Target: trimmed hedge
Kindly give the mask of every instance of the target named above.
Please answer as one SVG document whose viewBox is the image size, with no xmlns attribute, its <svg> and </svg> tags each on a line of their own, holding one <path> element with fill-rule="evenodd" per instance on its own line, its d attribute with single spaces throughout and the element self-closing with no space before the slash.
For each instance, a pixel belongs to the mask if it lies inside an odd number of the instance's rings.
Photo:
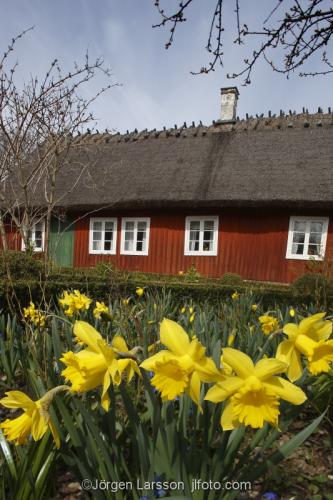
<svg viewBox="0 0 333 500">
<path fill-rule="evenodd" d="M 218 302 L 227 298 L 236 290 L 241 293 L 251 290 L 256 300 L 260 300 L 264 307 L 274 307 L 275 303 L 288 305 L 307 304 L 315 301 L 313 295 L 295 294 L 291 286 L 283 286 L 258 283 L 243 283 L 237 287 L 206 280 L 202 282 L 192 282 L 144 279 L 138 279 L 134 277 L 129 277 L 125 280 L 110 280 L 82 274 L 81 279 L 77 276 L 74 280 L 68 277 L 59 277 L 55 279 L 50 277 L 43 284 L 36 280 L 17 280 L 13 288 L 4 281 L 0 281 L 0 294 L 3 305 L 7 300 L 8 295 L 12 304 L 17 300 L 23 307 L 31 300 L 39 303 L 44 298 L 48 301 L 53 301 L 67 289 L 78 289 L 82 292 L 86 293 L 92 298 L 99 300 L 106 300 L 110 297 L 126 297 L 134 294 L 137 286 L 146 287 L 152 294 L 162 290 L 171 291 L 175 299 L 181 303 L 185 300 Z M 333 305 L 333 296 L 329 302 Z"/>
</svg>

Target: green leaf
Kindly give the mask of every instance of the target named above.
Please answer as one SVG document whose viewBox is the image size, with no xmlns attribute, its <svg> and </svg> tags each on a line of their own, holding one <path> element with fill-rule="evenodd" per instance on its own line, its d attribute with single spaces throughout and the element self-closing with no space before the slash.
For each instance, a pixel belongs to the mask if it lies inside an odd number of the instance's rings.
<svg viewBox="0 0 333 500">
<path fill-rule="evenodd" d="M 12 455 L 10 447 L 1 430 L 0 431 L 0 446 L 6 463 L 8 467 L 10 473 L 13 480 L 17 480 L 17 473 L 14 459 Z"/>
<path fill-rule="evenodd" d="M 288 441 L 285 443 L 276 451 L 261 464 L 257 467 L 250 471 L 249 475 L 246 478 L 246 480 L 253 481 L 265 474 L 272 466 L 276 465 L 289 456 L 309 437 L 318 426 L 324 417 L 326 412 L 324 412 L 310 424 L 304 429 L 298 433 Z"/>
</svg>

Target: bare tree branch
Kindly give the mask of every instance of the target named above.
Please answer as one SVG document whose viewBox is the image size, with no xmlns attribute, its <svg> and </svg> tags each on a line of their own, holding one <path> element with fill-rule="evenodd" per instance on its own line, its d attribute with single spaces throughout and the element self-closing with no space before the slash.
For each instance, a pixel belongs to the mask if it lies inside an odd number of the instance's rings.
<svg viewBox="0 0 333 500">
<path fill-rule="evenodd" d="M 251 74 L 257 62 L 261 59 L 266 60 L 273 70 L 288 76 L 318 54 L 323 64 L 323 69 L 313 72 L 299 72 L 300 76 L 314 76 L 332 73 L 332 64 L 327 55 L 333 32 L 333 0 L 277 0 L 273 7 L 260 23 L 259 29 L 255 28 L 250 29 L 247 23 L 241 24 L 241 10 L 244 6 L 246 0 L 215 0 L 215 6 L 212 10 L 210 27 L 208 29 L 208 38 L 206 49 L 210 55 L 210 63 L 197 71 L 191 71 L 192 75 L 213 72 L 218 64 L 223 65 L 223 35 L 230 37 L 230 20 L 225 20 L 223 16 L 225 5 L 229 3 L 233 5 L 236 16 L 236 26 L 237 36 L 233 43 L 242 44 L 246 37 L 255 37 L 258 41 L 258 45 L 251 56 L 243 60 L 244 67 L 240 70 L 227 75 L 230 79 L 243 76 L 245 85 L 251 83 Z M 162 6 L 163 0 L 155 0 L 154 3 L 161 18 L 160 22 L 152 27 L 164 27 L 171 25 L 169 38 L 166 44 L 167 49 L 173 44 L 176 30 L 179 24 L 187 21 L 186 14 L 190 5 L 194 4 L 196 0 L 180 1 L 177 8 L 174 12 L 167 13 Z M 283 55 L 282 60 L 278 62 L 277 53 L 274 49 L 280 49 Z M 224 31 L 227 27 L 229 31 L 224 35 Z"/>
</svg>

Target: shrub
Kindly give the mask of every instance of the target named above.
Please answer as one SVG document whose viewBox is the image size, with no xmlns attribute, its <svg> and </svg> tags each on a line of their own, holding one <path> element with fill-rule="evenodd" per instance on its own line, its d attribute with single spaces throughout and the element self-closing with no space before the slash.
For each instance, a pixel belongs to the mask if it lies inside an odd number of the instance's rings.
<svg viewBox="0 0 333 500">
<path fill-rule="evenodd" d="M 292 286 L 293 290 L 298 293 L 309 295 L 314 295 L 319 292 L 329 293 L 329 292 L 333 291 L 333 283 L 327 276 L 316 273 L 311 274 L 305 274 L 297 278 L 294 282 Z"/>
<path fill-rule="evenodd" d="M 243 283 L 243 280 L 241 276 L 235 273 L 226 273 L 221 277 L 220 281 L 222 284 L 229 285 L 235 285 L 233 286 L 239 285 Z"/>
<path fill-rule="evenodd" d="M 16 280 L 17 279 L 26 279 L 30 278 L 37 279 L 43 275 L 43 263 L 31 254 L 26 253 L 18 251 L 10 251 L 6 252 L 2 252 L 0 258 L 0 279 L 7 279 L 7 269 L 9 269 L 12 278 Z"/>
</svg>

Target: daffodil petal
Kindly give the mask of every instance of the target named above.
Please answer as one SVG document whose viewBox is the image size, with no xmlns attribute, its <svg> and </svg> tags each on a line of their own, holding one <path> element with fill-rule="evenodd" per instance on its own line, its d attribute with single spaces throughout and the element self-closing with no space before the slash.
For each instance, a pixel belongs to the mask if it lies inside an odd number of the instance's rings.
<svg viewBox="0 0 333 500">
<path fill-rule="evenodd" d="M 238 419 L 234 417 L 232 403 L 230 402 L 228 403 L 227 403 L 222 414 L 221 419 L 221 425 L 224 431 L 230 430 L 234 429 L 240 425 Z"/>
<path fill-rule="evenodd" d="M 298 333 L 298 327 L 296 324 L 292 323 L 289 323 L 285 325 L 284 324 L 283 331 L 288 337 L 291 340 L 295 339 Z"/>
<path fill-rule="evenodd" d="M 180 356 L 187 354 L 190 348 L 190 343 L 189 338 L 187 334 L 183 328 L 175 322 L 171 320 L 164 318 L 161 323 L 160 330 L 160 337 L 161 343 L 167 347 L 173 354 Z"/>
<path fill-rule="evenodd" d="M 290 381 L 293 382 L 297 380 L 302 376 L 303 372 L 303 368 L 301 360 L 301 356 L 299 352 L 295 349 L 293 349 L 291 357 L 289 367 L 287 373 L 287 375 Z"/>
<path fill-rule="evenodd" d="M 191 398 L 197 405 L 200 409 L 202 412 L 202 409 L 200 405 L 200 390 L 201 384 L 200 379 L 197 372 L 193 372 L 190 378 L 189 387 L 189 394 Z"/>
<path fill-rule="evenodd" d="M 228 347 L 223 348 L 223 361 L 230 365 L 237 375 L 242 378 L 246 378 L 254 373 L 254 366 L 252 361 L 249 356 L 242 352 L 238 350 Z"/>
<path fill-rule="evenodd" d="M 95 352 L 98 353 L 100 352 L 99 341 L 103 339 L 99 332 L 89 324 L 86 322 L 80 320 L 75 322 L 73 331 L 75 336 L 79 341 L 88 346 Z"/>
<path fill-rule="evenodd" d="M 128 352 L 128 348 L 126 342 L 122 336 L 116 335 L 113 339 L 111 344 L 112 348 L 116 349 L 120 352 Z"/>
<path fill-rule="evenodd" d="M 33 413 L 32 415 L 31 428 L 31 434 L 34 440 L 37 441 L 42 438 L 45 433 L 47 430 L 47 424 L 44 417 L 40 414 L 39 410 L 36 408 Z"/>
<path fill-rule="evenodd" d="M 169 352 L 165 350 L 163 350 L 150 357 L 143 361 L 140 365 L 141 368 L 148 371 L 154 371 L 154 369 L 156 365 L 156 363 L 158 363 L 161 361 L 166 361 L 172 359 L 178 359 L 173 355 Z"/>
<path fill-rule="evenodd" d="M 272 377 L 264 382 L 265 387 L 269 389 L 273 392 L 279 397 L 295 405 L 299 405 L 303 403 L 307 398 L 303 390 L 290 382 L 280 377 Z"/>
<path fill-rule="evenodd" d="M 272 358 L 268 358 L 266 359 L 262 359 L 257 362 L 255 366 L 254 372 L 255 376 L 261 380 L 264 380 L 272 376 L 280 373 L 284 373 L 288 368 L 288 364 L 278 359 Z"/>
<path fill-rule="evenodd" d="M 104 376 L 102 393 L 101 400 L 101 404 L 104 410 L 107 411 L 109 410 L 110 402 L 110 398 L 108 392 L 111 382 L 111 378 L 109 372 L 107 371 Z"/>
<path fill-rule="evenodd" d="M 232 377 L 228 377 L 223 381 L 219 382 L 209 389 L 204 399 L 216 403 L 223 401 L 229 397 L 241 388 L 244 384 L 244 380 L 239 377 L 236 376 Z"/>
<path fill-rule="evenodd" d="M 288 364 L 290 364 L 293 352 L 295 348 L 294 342 L 287 340 L 283 340 L 278 346 L 276 354 L 276 358 L 279 360 Z"/>
<path fill-rule="evenodd" d="M 5 397 L 0 400 L 0 404 L 8 408 L 21 408 L 25 410 L 31 409 L 31 408 L 35 406 L 35 402 L 30 399 L 27 395 L 20 391 L 9 391 L 5 393 L 7 397 Z"/>
</svg>

